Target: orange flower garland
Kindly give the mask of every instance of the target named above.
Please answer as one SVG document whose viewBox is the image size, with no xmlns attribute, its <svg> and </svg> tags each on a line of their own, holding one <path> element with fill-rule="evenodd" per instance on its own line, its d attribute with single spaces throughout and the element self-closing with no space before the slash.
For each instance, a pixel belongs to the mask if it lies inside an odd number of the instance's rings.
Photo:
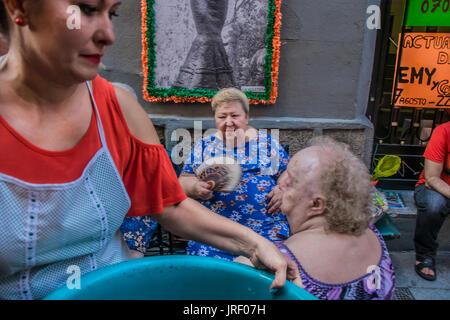
<svg viewBox="0 0 450 320">
<path fill-rule="evenodd" d="M 143 96 L 146 101 L 154 102 L 197 103 L 195 102 L 206 103 L 210 102 L 217 91 L 200 89 L 193 90 L 178 88 L 171 88 L 167 89 L 161 88 L 155 88 L 154 82 L 155 58 L 155 47 L 154 43 L 155 27 L 155 16 L 153 7 L 156 0 L 141 0 L 141 8 L 142 18 L 141 22 L 142 40 L 142 59 L 144 74 Z M 260 97 L 256 92 L 244 91 L 249 98 L 249 103 L 254 104 L 275 104 L 278 92 L 278 81 L 280 50 L 281 43 L 280 39 L 281 17 L 281 4 L 282 0 L 268 0 L 269 4 L 268 21 L 274 20 L 273 26 L 269 25 L 270 31 L 267 38 L 272 40 L 267 45 L 267 54 L 271 55 L 271 66 L 266 66 L 266 87 L 266 91 L 271 91 L 265 94 L 266 98 Z"/>
</svg>

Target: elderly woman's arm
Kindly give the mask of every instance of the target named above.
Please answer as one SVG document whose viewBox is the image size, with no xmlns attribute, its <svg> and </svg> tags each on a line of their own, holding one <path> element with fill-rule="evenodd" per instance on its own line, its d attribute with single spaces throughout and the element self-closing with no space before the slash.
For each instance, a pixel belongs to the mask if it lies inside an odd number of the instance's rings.
<svg viewBox="0 0 450 320">
<path fill-rule="evenodd" d="M 169 231 L 182 237 L 213 246 L 236 254 L 245 256 L 251 261 L 253 265 L 260 269 L 266 269 L 276 274 L 270 289 L 283 287 L 286 279 L 293 280 L 299 278 L 298 270 L 294 262 L 286 258 L 276 247 L 273 243 L 249 229 L 235 222 L 216 214 L 192 199 L 188 198 L 177 205 L 166 207 L 162 214 L 153 215 L 152 218 L 161 224 Z"/>
<path fill-rule="evenodd" d="M 179 182 L 187 196 L 196 199 L 207 200 L 213 197 L 212 191 L 210 185 L 204 182 L 199 180 L 195 175 L 187 174 L 182 174 L 179 178 Z"/>
</svg>

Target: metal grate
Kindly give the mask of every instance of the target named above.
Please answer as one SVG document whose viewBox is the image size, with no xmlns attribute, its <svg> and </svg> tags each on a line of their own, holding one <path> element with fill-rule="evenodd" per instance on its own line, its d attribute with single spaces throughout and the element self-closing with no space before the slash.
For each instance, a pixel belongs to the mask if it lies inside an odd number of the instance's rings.
<svg viewBox="0 0 450 320">
<path fill-rule="evenodd" d="M 394 296 L 394 300 L 416 300 L 409 288 L 397 288 L 399 287 L 395 288 Z"/>
<path fill-rule="evenodd" d="M 159 226 L 159 228 L 150 242 L 144 256 L 154 256 L 165 255 L 182 254 L 186 254 L 187 240 L 178 237 L 171 234 L 163 228 Z"/>
</svg>

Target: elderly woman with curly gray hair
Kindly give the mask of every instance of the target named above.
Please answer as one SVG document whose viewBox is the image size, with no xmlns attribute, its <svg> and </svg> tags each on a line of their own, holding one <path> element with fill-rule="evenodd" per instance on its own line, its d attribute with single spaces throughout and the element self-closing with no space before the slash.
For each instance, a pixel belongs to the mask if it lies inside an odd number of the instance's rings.
<svg viewBox="0 0 450 320">
<path fill-rule="evenodd" d="M 370 211 L 373 191 L 367 167 L 349 150 L 348 146 L 326 137 L 312 139 L 311 145 L 297 153 L 291 160 L 287 169 L 287 176 L 281 184 L 283 195 L 281 208 L 286 215 L 291 229 L 292 235 L 285 241 L 276 243 L 277 247 L 288 257 L 296 262 L 305 289 L 320 299 L 329 300 L 347 299 L 358 300 L 392 299 L 394 292 L 394 270 L 385 244 L 380 234 L 371 222 L 372 217 Z M 239 257 L 235 261 L 246 263 L 245 259 Z"/>
</svg>

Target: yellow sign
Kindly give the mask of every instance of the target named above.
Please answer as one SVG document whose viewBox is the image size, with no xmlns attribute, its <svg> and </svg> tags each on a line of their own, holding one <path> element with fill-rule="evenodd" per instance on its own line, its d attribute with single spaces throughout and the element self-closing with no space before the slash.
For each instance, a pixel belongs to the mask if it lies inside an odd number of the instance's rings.
<svg viewBox="0 0 450 320">
<path fill-rule="evenodd" d="M 450 108 L 450 33 L 405 33 L 402 48 L 401 57 L 397 51 L 397 62 L 400 58 L 400 63 L 395 64 L 400 67 L 395 73 L 392 101 L 393 105 L 398 106 L 428 108 Z"/>
</svg>

